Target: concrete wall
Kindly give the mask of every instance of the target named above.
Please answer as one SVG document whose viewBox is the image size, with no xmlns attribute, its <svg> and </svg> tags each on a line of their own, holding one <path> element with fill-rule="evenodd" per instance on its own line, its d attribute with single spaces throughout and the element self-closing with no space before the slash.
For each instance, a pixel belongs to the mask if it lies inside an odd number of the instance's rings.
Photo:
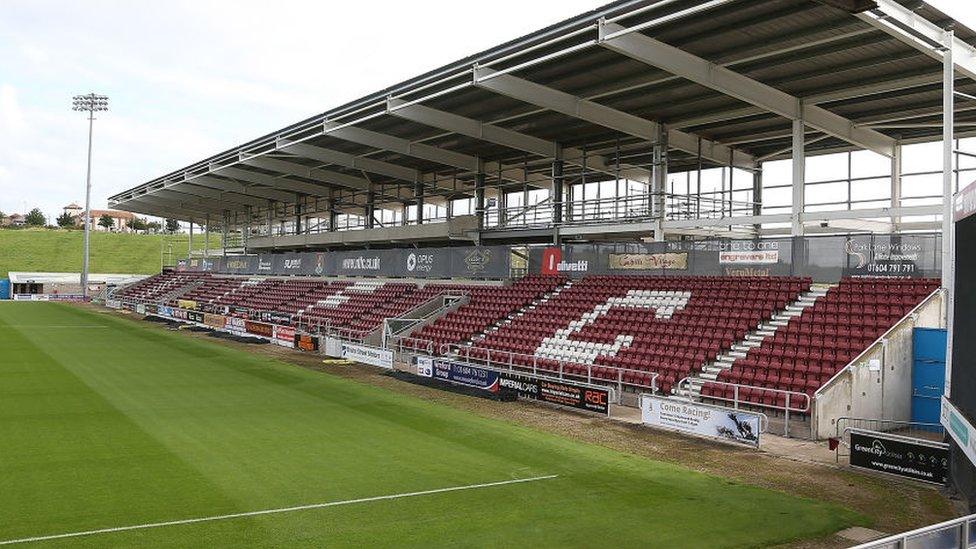
<svg viewBox="0 0 976 549">
<path fill-rule="evenodd" d="M 940 328 L 945 326 L 943 306 L 944 295 L 940 292 L 932 296 L 892 328 L 815 394 L 815 409 L 813 417 L 813 435 L 816 440 L 836 436 L 836 423 L 839 418 L 844 417 L 872 419 L 911 420 L 911 401 L 913 357 L 913 328 L 918 327 Z"/>
</svg>

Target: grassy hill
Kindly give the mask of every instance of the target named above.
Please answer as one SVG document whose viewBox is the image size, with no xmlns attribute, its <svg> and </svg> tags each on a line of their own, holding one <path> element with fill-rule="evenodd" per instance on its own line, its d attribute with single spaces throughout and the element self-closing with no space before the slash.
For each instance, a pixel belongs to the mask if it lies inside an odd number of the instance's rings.
<svg viewBox="0 0 976 549">
<path fill-rule="evenodd" d="M 46 272 L 80 272 L 82 264 L 83 232 L 79 230 L 65 230 L 35 229 L 15 230 L 0 230 L 0 278 L 6 278 L 9 271 Z M 188 234 L 155 235 L 91 232 L 90 271 L 94 273 L 105 273 L 146 274 L 158 272 L 162 263 L 171 264 L 180 258 L 186 257 Z M 202 235 L 194 235 L 194 248 L 203 249 L 204 243 Z M 219 247 L 219 235 L 211 235 L 211 248 Z"/>
</svg>

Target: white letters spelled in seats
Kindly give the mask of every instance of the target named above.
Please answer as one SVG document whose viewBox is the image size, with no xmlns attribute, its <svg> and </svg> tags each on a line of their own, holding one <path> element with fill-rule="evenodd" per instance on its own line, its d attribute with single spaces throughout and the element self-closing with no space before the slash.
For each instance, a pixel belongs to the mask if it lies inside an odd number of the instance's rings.
<svg viewBox="0 0 976 549">
<path fill-rule="evenodd" d="M 670 319 L 675 312 L 684 309 L 692 295 L 690 291 L 642 290 L 629 290 L 626 296 L 610 298 L 582 315 L 579 319 L 571 321 L 567 327 L 557 331 L 555 335 L 544 339 L 534 352 L 536 356 L 585 364 L 592 364 L 598 356 L 615 356 L 621 349 L 629 347 L 633 341 L 633 335 L 618 334 L 612 344 L 571 339 L 572 335 L 579 333 L 584 327 L 593 324 L 612 308 L 648 309 L 653 310 L 656 318 Z"/>
</svg>

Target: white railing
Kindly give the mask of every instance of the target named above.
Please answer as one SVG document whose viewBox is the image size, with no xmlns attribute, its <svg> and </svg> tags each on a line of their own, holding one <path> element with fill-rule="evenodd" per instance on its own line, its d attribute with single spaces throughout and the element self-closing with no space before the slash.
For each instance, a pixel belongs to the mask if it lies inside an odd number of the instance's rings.
<svg viewBox="0 0 976 549">
<path fill-rule="evenodd" d="M 733 393 L 732 397 L 699 394 L 699 398 L 719 401 L 731 404 L 734 409 L 745 406 L 762 408 L 784 413 L 784 436 L 789 437 L 789 424 L 791 414 L 808 414 L 811 410 L 812 401 L 809 395 L 800 392 L 734 383 L 715 380 L 709 380 L 700 378 L 684 377 L 676 385 L 679 391 L 684 390 L 690 396 L 692 381 L 698 381 L 703 385 L 707 383 L 724 387 L 732 388 Z M 742 399 L 740 394 L 744 388 L 753 391 L 762 391 L 762 394 L 775 396 L 777 401 L 781 395 L 783 399 L 783 405 L 752 401 Z"/>
<path fill-rule="evenodd" d="M 481 364 L 497 370 L 530 372 L 534 375 L 548 375 L 558 377 L 558 379 L 585 379 L 586 383 L 607 386 L 616 386 L 618 399 L 622 396 L 625 387 L 633 390 L 638 393 L 644 391 L 658 392 L 658 373 L 606 365 L 595 365 L 563 360 L 552 359 L 500 350 L 456 345 L 452 344 L 445 344 L 440 347 L 438 354 L 442 356 L 454 356 L 475 364 Z M 625 374 L 632 374 L 641 378 L 648 378 L 650 382 L 644 383 L 625 380 Z M 609 378 L 594 375 L 594 368 L 613 372 L 615 377 Z M 575 373 L 576 370 L 585 370 L 585 374 Z"/>
<path fill-rule="evenodd" d="M 432 341 L 423 338 L 405 337 L 396 337 L 392 339 L 392 347 L 395 352 L 402 353 L 421 354 L 430 356 L 434 356 L 434 345 Z"/>
<path fill-rule="evenodd" d="M 851 549 L 902 549 L 917 548 L 946 549 L 951 548 L 955 549 L 976 547 L 976 513 L 929 526 L 883 538 L 856 546 Z"/>
</svg>

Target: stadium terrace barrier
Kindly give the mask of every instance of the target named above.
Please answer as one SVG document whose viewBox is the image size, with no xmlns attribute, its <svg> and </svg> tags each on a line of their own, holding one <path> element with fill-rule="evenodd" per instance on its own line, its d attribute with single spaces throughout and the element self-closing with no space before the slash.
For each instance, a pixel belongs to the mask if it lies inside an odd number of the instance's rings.
<svg viewBox="0 0 976 549">
<path fill-rule="evenodd" d="M 598 274 L 676 276 L 787 276 L 810 277 L 820 282 L 834 282 L 848 276 L 884 276 L 937 278 L 941 276 L 941 236 L 937 234 L 872 235 L 790 237 L 769 239 L 741 240 L 717 239 L 639 243 L 609 243 L 575 244 L 545 247 L 529 247 L 528 272 L 576 277 Z"/>
<path fill-rule="evenodd" d="M 577 363 L 563 360 L 543 359 L 534 355 L 526 355 L 506 351 L 445 344 L 439 350 L 439 355 L 465 360 L 473 364 L 483 365 L 496 370 L 512 372 L 531 372 L 532 376 L 546 375 L 561 380 L 573 380 L 585 378 L 586 383 L 595 385 L 616 386 L 617 404 L 620 404 L 625 387 L 637 393 L 645 392 L 658 393 L 657 373 L 616 367 Z M 611 377 L 602 377 L 599 373 L 609 373 Z"/>
<path fill-rule="evenodd" d="M 736 410 L 742 407 L 763 408 L 784 414 L 784 436 L 789 437 L 789 426 L 791 414 L 808 414 L 811 410 L 812 401 L 809 395 L 799 392 L 713 380 L 705 380 L 706 383 L 726 388 L 722 396 L 714 395 L 703 395 L 701 398 L 723 402 L 729 404 Z M 690 393 L 691 389 L 692 377 L 685 377 L 676 384 L 677 392 L 683 392 Z M 746 394 L 753 398 L 762 398 L 762 401 L 744 398 Z M 775 401 L 775 403 L 764 402 L 767 398 Z"/>
<path fill-rule="evenodd" d="M 888 276 L 937 278 L 941 276 L 941 235 L 929 234 L 873 234 L 813 236 L 742 240 L 718 239 L 688 241 L 569 244 L 558 246 L 512 245 L 294 253 L 230 256 L 211 258 L 193 258 L 182 263 L 178 270 L 256 276 L 312 276 L 498 279 L 511 278 L 514 270 L 535 274 L 558 274 L 575 277 L 597 274 L 676 276 L 788 276 L 811 277 L 820 282 L 835 282 L 846 276 Z M 523 267 L 512 262 L 513 253 L 523 257 L 528 252 L 528 260 Z"/>
<path fill-rule="evenodd" d="M 850 549 L 898 549 L 921 548 L 969 548 L 976 547 L 976 514 L 973 514 L 887 537 L 856 546 Z"/>
<path fill-rule="evenodd" d="M 915 326 L 944 327 L 943 304 L 945 295 L 943 289 L 936 289 L 887 330 L 814 393 L 815 402 L 811 418 L 811 436 L 820 441 L 836 434 L 836 423 L 839 418 L 851 416 L 882 418 L 888 420 L 907 420 L 911 419 L 910 398 L 884 398 L 888 395 L 907 395 L 911 393 L 912 351 L 912 333 Z"/>
<path fill-rule="evenodd" d="M 509 278 L 511 248 L 507 246 L 470 246 L 462 247 L 381 249 L 377 250 L 320 252 L 228 256 L 212 258 L 191 258 L 177 270 L 254 276 L 377 277 L 434 278 L 485 278 L 502 279 Z"/>
</svg>

